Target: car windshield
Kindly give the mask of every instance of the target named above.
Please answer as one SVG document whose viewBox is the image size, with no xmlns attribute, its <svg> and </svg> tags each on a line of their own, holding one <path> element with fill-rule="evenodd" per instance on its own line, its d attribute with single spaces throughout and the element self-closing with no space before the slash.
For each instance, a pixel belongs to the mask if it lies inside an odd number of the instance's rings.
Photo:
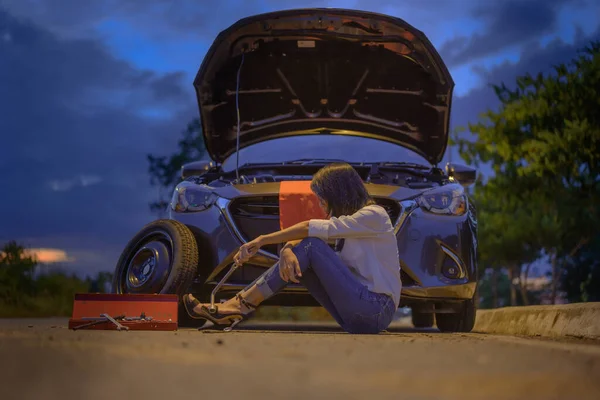
<svg viewBox="0 0 600 400">
<path fill-rule="evenodd" d="M 328 159 L 343 160 L 347 162 L 381 162 L 386 161 L 416 163 L 427 166 L 431 165 L 426 159 L 414 152 L 401 146 L 378 140 L 355 136 L 329 135 L 307 135 L 268 140 L 239 150 L 239 165 L 255 163 L 274 163 L 304 159 Z M 236 155 L 235 153 L 223 162 L 222 167 L 224 171 L 233 171 L 236 166 Z"/>
</svg>

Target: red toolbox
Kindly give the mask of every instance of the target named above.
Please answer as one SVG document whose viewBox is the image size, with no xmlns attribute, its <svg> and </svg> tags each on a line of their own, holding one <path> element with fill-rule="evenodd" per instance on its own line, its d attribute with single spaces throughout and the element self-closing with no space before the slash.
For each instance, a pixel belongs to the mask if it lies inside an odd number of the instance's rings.
<svg viewBox="0 0 600 400">
<path fill-rule="evenodd" d="M 86 293 L 84 294 L 76 294 L 74 298 L 74 304 L 72 317 L 69 321 L 69 329 L 122 330 L 146 330 L 169 331 L 177 330 L 178 324 L 178 295 L 144 294 L 118 294 Z"/>
</svg>

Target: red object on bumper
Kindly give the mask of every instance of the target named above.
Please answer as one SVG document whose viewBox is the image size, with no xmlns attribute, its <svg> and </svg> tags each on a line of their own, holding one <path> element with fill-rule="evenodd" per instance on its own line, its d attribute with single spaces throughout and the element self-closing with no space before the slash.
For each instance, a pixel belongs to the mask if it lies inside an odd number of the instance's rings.
<svg viewBox="0 0 600 400">
<path fill-rule="evenodd" d="M 177 330 L 178 324 L 178 295 L 144 294 L 118 294 L 87 293 L 83 294 L 76 294 L 74 300 L 73 314 L 69 321 L 69 330 L 91 322 L 90 318 L 101 318 L 101 314 L 107 314 L 112 317 L 122 316 L 134 318 L 144 315 L 152 320 L 136 320 L 132 321 L 122 320 L 117 321 L 122 325 L 127 327 L 131 330 L 148 330 L 171 331 Z M 116 330 L 117 326 L 109 321 L 81 329 Z"/>
<path fill-rule="evenodd" d="M 310 188 L 311 181 L 284 181 L 280 183 L 279 200 L 280 228 L 284 229 L 298 223 L 312 219 L 327 219 L 325 212 L 321 209 L 318 199 Z"/>
</svg>

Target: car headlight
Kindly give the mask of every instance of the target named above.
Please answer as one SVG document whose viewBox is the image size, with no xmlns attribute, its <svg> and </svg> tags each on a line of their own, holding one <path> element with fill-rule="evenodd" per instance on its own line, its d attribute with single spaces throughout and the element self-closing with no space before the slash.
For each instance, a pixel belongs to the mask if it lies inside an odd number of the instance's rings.
<svg viewBox="0 0 600 400">
<path fill-rule="evenodd" d="M 426 192 L 416 199 L 420 207 L 425 210 L 432 213 L 446 215 L 452 215 L 459 216 L 465 214 L 467 207 L 467 197 L 462 186 L 458 184 L 451 184 L 433 189 Z"/>
<path fill-rule="evenodd" d="M 173 210 L 179 212 L 190 212 L 201 211 L 206 209 L 213 205 L 218 198 L 216 194 L 212 192 L 212 187 L 206 186 L 184 181 L 177 185 L 173 193 L 170 205 Z"/>
</svg>

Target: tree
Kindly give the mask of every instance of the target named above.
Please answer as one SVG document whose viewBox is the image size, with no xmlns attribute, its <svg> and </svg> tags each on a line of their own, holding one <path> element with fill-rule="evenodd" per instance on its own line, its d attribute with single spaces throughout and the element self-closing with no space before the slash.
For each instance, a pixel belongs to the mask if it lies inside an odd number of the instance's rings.
<svg viewBox="0 0 600 400">
<path fill-rule="evenodd" d="M 565 266 L 561 277 L 562 285 L 566 293 L 568 300 L 572 302 L 595 302 L 600 301 L 600 236 L 596 236 L 593 240 L 588 243 L 577 255 L 572 258 L 568 258 L 565 262 Z"/>
<path fill-rule="evenodd" d="M 526 262 L 540 249 L 552 259 L 552 303 L 555 299 L 562 264 L 571 259 L 598 233 L 600 210 L 596 205 L 600 200 L 600 95 L 600 42 L 593 42 L 569 63 L 555 66 L 553 74 L 532 76 L 528 74 L 517 78 L 515 89 L 511 90 L 503 83 L 494 89 L 501 103 L 498 111 L 488 110 L 476 124 L 469 124 L 469 130 L 477 139 L 473 141 L 462 139 L 457 141 L 462 159 L 475 164 L 489 163 L 495 173 L 486 184 L 477 189 L 481 210 L 487 210 L 480 217 L 483 230 L 486 225 L 497 235 L 482 236 L 481 250 L 489 253 L 483 257 L 499 260 L 511 269 L 510 261 L 516 259 Z M 502 222 L 509 211 L 513 224 Z M 511 226 L 511 230 L 499 230 Z M 519 252 L 528 249 L 524 255 Z"/>
<path fill-rule="evenodd" d="M 112 280 L 113 274 L 109 272 L 99 272 L 96 277 L 97 278 L 92 279 L 88 278 L 87 283 L 89 287 L 89 292 L 94 293 L 103 293 L 106 291 L 106 287 L 111 284 Z"/>
<path fill-rule="evenodd" d="M 522 263 L 530 263 L 538 257 L 540 249 L 538 244 L 531 240 L 532 236 L 531 227 L 533 223 L 534 214 L 518 199 L 513 196 L 511 191 L 507 191 L 505 186 L 511 183 L 505 176 L 501 177 L 505 179 L 495 179 L 484 185 L 480 183 L 476 186 L 473 196 L 478 205 L 478 213 L 479 265 L 485 268 L 492 268 L 491 287 L 494 308 L 498 304 L 497 275 L 501 268 L 505 268 L 508 274 L 510 293 L 510 305 L 517 305 L 517 287 L 514 283 L 518 279 L 520 292 L 524 303 L 529 303 L 524 282 L 520 279 Z"/>
<path fill-rule="evenodd" d="M 482 274 L 478 287 L 478 291 L 482 299 L 478 306 L 478 308 L 484 309 L 495 308 L 506 305 L 510 303 L 510 283 L 508 277 L 503 274 L 496 274 L 497 269 L 491 269 L 492 274 Z"/>
<path fill-rule="evenodd" d="M 0 300 L 5 304 L 13 306 L 19 306 L 26 303 L 26 296 L 30 296 L 34 294 L 35 289 L 34 284 L 34 274 L 37 263 L 32 257 L 26 255 L 25 248 L 14 241 L 9 241 L 0 252 Z"/>
<path fill-rule="evenodd" d="M 9 241 L 0 251 L 0 317 L 13 317 L 66 316 L 72 314 L 73 298 L 76 293 L 95 292 L 105 292 L 105 283 L 111 281 L 111 273 L 101 272 L 93 279 L 88 278 L 83 281 L 74 274 L 68 274 L 61 272 L 56 267 L 36 273 L 37 261 L 27 253 L 23 246 L 14 241 Z"/>
<path fill-rule="evenodd" d="M 163 192 L 172 190 L 175 185 L 180 181 L 180 175 L 181 167 L 188 162 L 200 160 L 206 157 L 207 153 L 199 120 L 195 119 L 189 123 L 186 128 L 182 133 L 182 137 L 178 142 L 178 151 L 170 156 L 160 156 L 148 155 L 150 180 L 151 185 L 159 187 L 159 200 L 150 204 L 150 209 L 154 212 L 162 212 L 166 207 L 168 203 L 168 196 L 164 196 Z"/>
</svg>

